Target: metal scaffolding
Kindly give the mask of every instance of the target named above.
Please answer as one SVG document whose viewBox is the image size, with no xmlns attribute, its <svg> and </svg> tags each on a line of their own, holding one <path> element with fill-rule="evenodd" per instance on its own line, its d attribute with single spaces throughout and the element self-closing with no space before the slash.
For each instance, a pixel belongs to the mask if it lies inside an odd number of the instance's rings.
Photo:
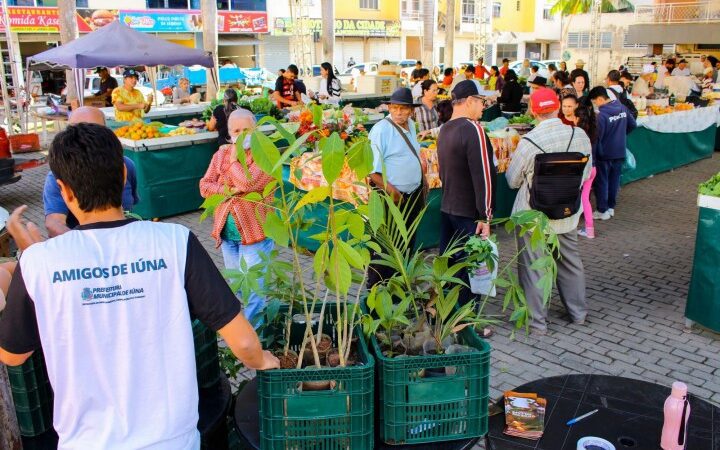
<svg viewBox="0 0 720 450">
<path fill-rule="evenodd" d="M 601 47 L 601 39 L 602 33 L 601 26 L 602 0 L 593 0 L 590 12 L 591 16 L 591 21 L 589 35 L 589 58 L 588 62 L 589 74 L 591 82 L 597 85 L 599 84 L 599 72 L 598 68 L 599 64 L 599 54 Z M 592 86 L 587 86 L 589 90 Z"/>
<path fill-rule="evenodd" d="M 293 26 L 293 36 L 291 44 L 291 61 L 299 67 L 301 75 L 312 76 L 312 67 L 314 60 L 314 53 L 313 36 L 309 22 L 309 12 L 310 0 L 289 0 L 290 9 Z"/>
<path fill-rule="evenodd" d="M 491 31 L 489 10 L 490 0 L 474 0 L 474 13 L 472 16 L 473 33 L 472 56 L 473 61 L 482 56 L 485 60 L 489 62 L 488 44 L 490 43 Z"/>
</svg>

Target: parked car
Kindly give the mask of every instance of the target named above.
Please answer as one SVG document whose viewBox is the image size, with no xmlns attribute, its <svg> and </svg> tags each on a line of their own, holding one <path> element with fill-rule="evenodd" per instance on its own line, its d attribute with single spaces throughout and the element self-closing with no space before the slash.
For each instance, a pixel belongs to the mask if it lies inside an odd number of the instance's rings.
<svg viewBox="0 0 720 450">
<path fill-rule="evenodd" d="M 413 59 L 403 59 L 405 60 L 395 61 L 390 61 L 391 65 L 397 65 L 404 69 L 405 68 L 414 68 L 415 64 L 416 64 L 417 60 Z"/>
<path fill-rule="evenodd" d="M 321 76 L 321 66 L 319 65 L 313 65 L 312 68 L 312 76 L 315 77 Z M 341 75 L 336 66 L 333 66 L 334 72 L 336 76 L 337 76 Z"/>
<path fill-rule="evenodd" d="M 379 64 L 376 62 L 361 62 L 352 67 L 347 69 L 342 73 L 337 76 L 345 89 L 354 90 L 355 80 L 362 72 L 366 75 L 377 75 Z"/>
</svg>

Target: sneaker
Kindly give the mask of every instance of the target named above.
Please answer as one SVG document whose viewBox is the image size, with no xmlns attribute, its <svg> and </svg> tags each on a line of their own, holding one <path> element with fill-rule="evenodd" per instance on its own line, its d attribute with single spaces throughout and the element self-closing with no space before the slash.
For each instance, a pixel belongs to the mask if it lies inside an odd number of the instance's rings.
<svg viewBox="0 0 720 450">
<path fill-rule="evenodd" d="M 606 211 L 609 212 L 611 217 L 615 217 L 614 216 L 615 213 L 614 208 L 610 208 Z"/>
<path fill-rule="evenodd" d="M 596 210 L 593 214 L 593 219 L 600 220 L 608 220 L 612 217 L 609 211 L 602 213 Z"/>
<path fill-rule="evenodd" d="M 589 239 L 594 239 L 595 235 L 594 236 L 594 231 L 585 229 L 582 229 L 578 230 L 578 235 L 585 237 Z"/>
</svg>

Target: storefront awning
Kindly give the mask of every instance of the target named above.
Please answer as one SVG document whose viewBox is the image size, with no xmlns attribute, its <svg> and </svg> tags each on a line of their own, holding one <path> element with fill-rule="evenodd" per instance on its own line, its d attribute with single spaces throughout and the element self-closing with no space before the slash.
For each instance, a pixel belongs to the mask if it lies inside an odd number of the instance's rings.
<svg viewBox="0 0 720 450">
<path fill-rule="evenodd" d="M 691 24 L 637 24 L 628 26 L 627 43 L 646 44 L 715 44 L 720 42 L 720 25 L 717 23 L 695 23 Z"/>
<path fill-rule="evenodd" d="M 219 36 L 218 41 L 218 46 L 241 46 L 246 45 L 248 46 L 253 45 L 258 45 L 262 42 L 255 38 L 248 36 Z"/>
</svg>

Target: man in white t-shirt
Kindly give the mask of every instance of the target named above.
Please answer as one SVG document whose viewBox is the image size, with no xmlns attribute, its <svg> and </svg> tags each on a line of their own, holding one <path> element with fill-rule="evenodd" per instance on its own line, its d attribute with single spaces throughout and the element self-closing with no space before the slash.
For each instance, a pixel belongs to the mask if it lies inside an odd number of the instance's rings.
<svg viewBox="0 0 720 450">
<path fill-rule="evenodd" d="M 98 124 L 76 124 L 59 133 L 53 141 L 48 159 L 66 203 L 81 225 L 42 243 L 36 226 L 22 224 L 23 206 L 13 213 L 6 226 L 21 248 L 25 247 L 8 292 L 7 305 L 0 322 L 0 362 L 13 366 L 22 364 L 33 352 L 42 348 L 54 394 L 54 427 L 59 436 L 59 449 L 108 449 L 199 450 L 198 394 L 191 318 L 196 318 L 220 334 L 245 366 L 259 370 L 277 368 L 278 360 L 261 348 L 257 335 L 241 312 L 241 305 L 194 234 L 182 225 L 125 219 L 121 205 L 125 172 L 122 146 L 111 130 Z"/>
<path fill-rule="evenodd" d="M 674 76 L 688 76 L 692 75 L 690 70 L 687 66 L 687 62 L 685 59 L 681 59 L 678 63 L 678 66 L 672 71 L 671 75 Z"/>
</svg>

